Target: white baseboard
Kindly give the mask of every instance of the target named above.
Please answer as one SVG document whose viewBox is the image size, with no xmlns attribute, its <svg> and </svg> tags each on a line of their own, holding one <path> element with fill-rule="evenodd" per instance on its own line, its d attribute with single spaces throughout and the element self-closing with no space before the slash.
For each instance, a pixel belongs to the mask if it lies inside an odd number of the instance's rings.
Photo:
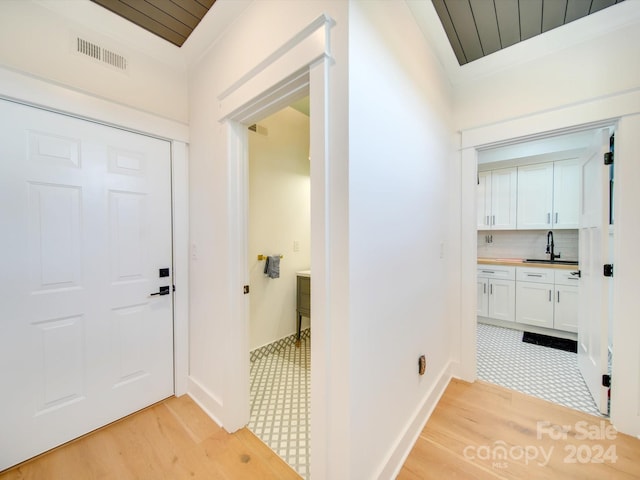
<svg viewBox="0 0 640 480">
<path fill-rule="evenodd" d="M 452 377 L 451 372 L 452 364 L 448 363 L 441 373 L 436 381 L 428 391 L 402 432 L 398 439 L 394 442 L 390 452 L 383 463 L 375 477 L 380 480 L 395 479 L 399 473 L 410 452 L 444 392 Z"/>
<path fill-rule="evenodd" d="M 213 420 L 220 426 L 226 430 L 224 423 L 220 420 L 220 416 L 214 412 L 222 412 L 222 401 L 204 387 L 196 380 L 192 377 L 189 377 L 188 382 L 188 389 L 187 393 L 202 410 Z"/>
</svg>

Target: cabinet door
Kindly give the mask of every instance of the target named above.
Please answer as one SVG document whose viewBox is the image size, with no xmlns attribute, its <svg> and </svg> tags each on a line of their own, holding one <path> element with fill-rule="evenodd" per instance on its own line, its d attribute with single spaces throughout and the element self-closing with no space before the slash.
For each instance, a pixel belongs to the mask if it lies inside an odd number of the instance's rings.
<svg viewBox="0 0 640 480">
<path fill-rule="evenodd" d="M 515 282 L 511 280 L 489 280 L 489 296 L 488 317 L 508 321 L 514 321 L 515 317 Z"/>
<path fill-rule="evenodd" d="M 516 322 L 524 324 L 541 326 L 542 327 L 553 328 L 554 312 L 554 289 L 553 284 L 536 283 L 528 282 L 517 282 L 516 291 L 517 300 L 516 311 Z"/>
<path fill-rule="evenodd" d="M 578 324 L 578 307 L 579 287 L 575 286 L 570 286 L 556 285 L 555 298 L 554 328 L 561 330 L 573 332 L 577 332 Z"/>
<path fill-rule="evenodd" d="M 517 229 L 544 229 L 551 228 L 552 224 L 553 194 L 553 163 L 538 164 L 518 167 L 517 180 Z"/>
<path fill-rule="evenodd" d="M 477 199 L 477 229 L 482 230 L 490 229 L 491 211 L 491 172 L 478 172 Z"/>
<path fill-rule="evenodd" d="M 488 317 L 488 308 L 489 288 L 488 284 L 489 280 L 485 278 L 478 278 L 477 281 L 477 315 L 479 316 Z"/>
<path fill-rule="evenodd" d="M 491 171 L 491 228 L 497 230 L 508 230 L 516 228 L 517 185 L 517 168 L 510 168 Z"/>
<path fill-rule="evenodd" d="M 554 177 L 553 184 L 554 188 L 553 199 L 554 210 L 553 217 L 553 227 L 558 229 L 565 228 L 570 228 L 575 229 L 579 227 L 579 205 L 581 181 L 580 178 L 581 171 L 579 159 L 559 161 L 554 163 Z"/>
</svg>

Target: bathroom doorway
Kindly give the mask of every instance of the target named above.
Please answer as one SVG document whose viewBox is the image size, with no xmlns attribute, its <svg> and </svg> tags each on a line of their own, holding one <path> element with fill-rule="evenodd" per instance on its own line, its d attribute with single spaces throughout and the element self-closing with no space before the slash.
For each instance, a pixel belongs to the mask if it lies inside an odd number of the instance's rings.
<svg viewBox="0 0 640 480">
<path fill-rule="evenodd" d="M 310 207 L 309 98 L 306 97 L 250 126 L 248 134 L 248 176 L 247 247 L 250 294 L 249 300 L 250 412 L 249 428 L 305 479 L 310 478 L 310 424 L 311 338 L 309 314 L 299 317 L 297 309 L 297 294 L 298 276 L 310 279 L 311 240 Z M 299 333 L 297 324 L 301 317 Z"/>
</svg>

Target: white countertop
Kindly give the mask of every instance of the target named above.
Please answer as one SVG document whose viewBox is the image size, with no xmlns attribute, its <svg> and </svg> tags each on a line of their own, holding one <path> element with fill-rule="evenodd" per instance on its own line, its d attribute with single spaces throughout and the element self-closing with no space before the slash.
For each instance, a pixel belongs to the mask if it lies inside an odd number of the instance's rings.
<svg viewBox="0 0 640 480">
<path fill-rule="evenodd" d="M 311 275 L 311 270 L 309 269 L 310 270 L 305 270 L 296 272 L 297 277 L 298 276 L 305 277 L 310 277 Z"/>
</svg>

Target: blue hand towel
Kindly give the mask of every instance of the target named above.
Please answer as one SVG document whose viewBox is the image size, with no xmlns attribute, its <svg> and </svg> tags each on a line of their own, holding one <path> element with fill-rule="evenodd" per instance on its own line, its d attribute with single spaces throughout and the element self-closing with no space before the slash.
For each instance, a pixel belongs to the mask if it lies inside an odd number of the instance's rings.
<svg viewBox="0 0 640 480">
<path fill-rule="evenodd" d="M 267 256 L 265 264 L 264 274 L 270 278 L 279 278 L 280 272 L 280 266 L 279 268 L 280 260 L 280 256 Z"/>
</svg>

